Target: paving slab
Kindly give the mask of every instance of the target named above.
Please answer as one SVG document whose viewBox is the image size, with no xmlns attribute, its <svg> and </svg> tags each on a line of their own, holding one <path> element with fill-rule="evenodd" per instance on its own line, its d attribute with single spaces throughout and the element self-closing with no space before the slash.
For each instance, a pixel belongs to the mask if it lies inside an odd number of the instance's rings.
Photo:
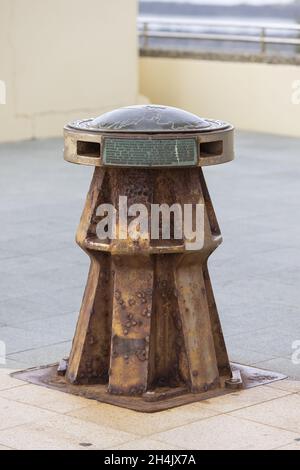
<svg viewBox="0 0 300 470">
<path fill-rule="evenodd" d="M 197 450 L 208 450 L 212 449 L 219 450 L 257 450 L 272 449 L 289 444 L 295 439 L 299 437 L 299 434 L 268 426 L 224 414 L 214 417 L 182 426 L 181 427 L 153 435 L 152 438 L 171 445 L 179 445 L 186 449 Z"/>
<path fill-rule="evenodd" d="M 147 436 L 159 431 L 175 428 L 184 424 L 203 419 L 216 415 L 218 412 L 204 403 L 200 403 L 196 405 L 193 404 L 182 406 L 177 409 L 175 413 L 171 410 L 164 411 L 152 414 L 136 412 L 129 410 L 120 408 L 116 410 L 115 406 L 103 404 L 99 407 L 94 405 L 74 411 L 68 414 L 89 422 L 100 423 L 117 429 L 124 430 L 144 436 Z"/>
<path fill-rule="evenodd" d="M 7 429 L 4 431 L 0 431 L 0 444 L 15 448 L 19 450 L 82 450 L 86 448 L 86 444 L 89 444 L 88 449 L 92 450 L 103 449 L 121 444 L 132 440 L 136 437 L 130 434 L 92 423 L 84 423 L 78 419 L 63 415 L 56 416 L 38 421 L 38 422 L 16 426 L 12 429 Z"/>
<path fill-rule="evenodd" d="M 300 396 L 297 392 L 293 394 L 278 398 L 267 403 L 266 402 L 257 405 L 231 412 L 230 415 L 240 418 L 244 418 L 258 423 L 265 424 L 278 428 L 299 433 L 299 439 L 300 437 Z"/>
</svg>

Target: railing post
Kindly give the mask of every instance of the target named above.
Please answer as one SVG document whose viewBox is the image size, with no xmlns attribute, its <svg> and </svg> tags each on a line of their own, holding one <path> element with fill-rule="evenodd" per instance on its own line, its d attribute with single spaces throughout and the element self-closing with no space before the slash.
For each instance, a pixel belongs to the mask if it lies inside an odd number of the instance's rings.
<svg viewBox="0 0 300 470">
<path fill-rule="evenodd" d="M 148 22 L 144 22 L 143 27 L 143 47 L 146 49 L 148 46 Z"/>
<path fill-rule="evenodd" d="M 266 44 L 265 40 L 266 34 L 266 30 L 263 26 L 261 29 L 260 40 L 260 51 L 262 55 L 265 54 L 266 50 Z"/>
</svg>

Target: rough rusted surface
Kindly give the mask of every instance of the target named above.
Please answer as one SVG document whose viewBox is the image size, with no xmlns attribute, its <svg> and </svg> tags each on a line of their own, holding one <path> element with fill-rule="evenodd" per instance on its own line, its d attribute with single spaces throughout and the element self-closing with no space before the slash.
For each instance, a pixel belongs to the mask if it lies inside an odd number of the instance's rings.
<svg viewBox="0 0 300 470">
<path fill-rule="evenodd" d="M 201 168 L 155 170 L 137 169 L 96 168 L 77 235 L 78 244 L 91 256 L 91 266 L 66 375 L 67 380 L 74 384 L 105 384 L 109 393 L 118 396 L 139 396 L 147 394 L 148 400 L 169 395 L 164 392 L 157 395 L 156 390 L 162 387 L 169 389 L 176 395 L 184 390 L 197 394 L 224 387 L 225 380 L 230 379 L 231 371 L 207 268 L 207 259 L 221 241 L 221 236 Z M 101 203 L 111 203 L 116 206 L 120 195 L 128 197 L 128 204 L 141 203 L 150 208 L 151 203 L 165 203 L 194 204 L 201 203 L 205 205 L 204 246 L 192 253 L 185 248 L 185 240 L 153 240 L 145 238 L 136 241 L 115 239 L 105 241 L 105 251 L 101 251 L 104 243 L 98 240 L 95 227 L 97 222 L 96 209 Z M 155 255 L 151 250 L 154 246 L 158 250 Z"/>
</svg>

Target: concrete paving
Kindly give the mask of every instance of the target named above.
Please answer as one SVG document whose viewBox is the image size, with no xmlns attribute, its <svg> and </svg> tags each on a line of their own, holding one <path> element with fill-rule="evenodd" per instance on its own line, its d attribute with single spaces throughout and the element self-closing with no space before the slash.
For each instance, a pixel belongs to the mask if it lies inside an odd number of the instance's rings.
<svg viewBox="0 0 300 470">
<path fill-rule="evenodd" d="M 300 356 L 293 347 L 300 338 L 300 242 L 299 210 L 300 206 L 300 140 L 277 136 L 239 132 L 237 138 L 237 159 L 233 163 L 205 169 L 205 174 L 225 242 L 211 257 L 210 267 L 213 284 L 230 356 L 233 361 L 285 373 L 291 377 L 300 379 Z M 57 139 L 0 145 L 0 340 L 6 344 L 6 363 L 3 368 L 16 369 L 55 362 L 69 352 L 88 269 L 88 257 L 75 245 L 74 238 L 92 173 L 92 168 L 67 164 L 62 159 L 62 141 Z M 161 442 L 168 442 L 173 439 L 172 434 L 164 431 Z"/>
<path fill-rule="evenodd" d="M 273 449 L 300 450 L 300 382 L 284 380 L 267 385 L 235 392 L 208 400 L 152 414 L 136 412 L 101 403 L 26 383 L 9 376 L 9 369 L 2 369 L 0 373 L 0 450 L 78 450 L 82 449 L 89 450 L 103 449 L 112 450 L 178 450 L 235 449 L 252 450 Z"/>
</svg>

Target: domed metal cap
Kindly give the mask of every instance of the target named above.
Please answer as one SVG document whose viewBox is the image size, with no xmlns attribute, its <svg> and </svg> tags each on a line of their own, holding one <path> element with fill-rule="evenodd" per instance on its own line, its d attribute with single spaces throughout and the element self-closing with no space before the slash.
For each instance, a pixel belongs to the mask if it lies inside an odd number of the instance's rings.
<svg viewBox="0 0 300 470">
<path fill-rule="evenodd" d="M 201 118 L 189 112 L 177 108 L 158 105 L 139 105 L 137 106 L 130 106 L 114 110 L 104 114 L 94 119 L 90 119 L 81 121 L 75 121 L 69 126 L 77 130 L 84 130 L 94 132 L 123 133 L 154 133 L 209 132 L 227 128 L 228 124 L 221 121 L 217 121 Z"/>
</svg>

